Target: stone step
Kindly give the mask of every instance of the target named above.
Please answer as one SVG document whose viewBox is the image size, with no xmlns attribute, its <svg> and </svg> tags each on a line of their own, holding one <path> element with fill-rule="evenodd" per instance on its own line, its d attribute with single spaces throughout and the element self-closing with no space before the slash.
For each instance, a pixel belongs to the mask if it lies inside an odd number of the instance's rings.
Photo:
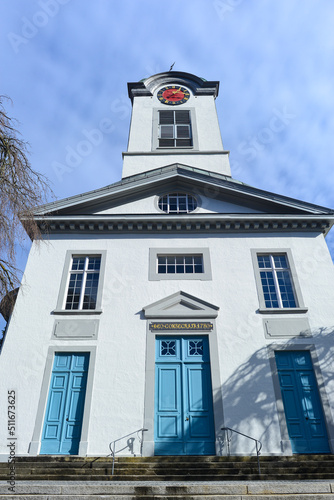
<svg viewBox="0 0 334 500">
<path fill-rule="evenodd" d="M 225 480 L 234 481 L 250 479 L 255 480 L 260 478 L 267 481 L 274 480 L 315 480 L 334 479 L 333 472 L 324 473 L 322 472 L 310 474 L 304 473 L 297 473 L 289 474 L 279 473 L 261 474 L 261 477 L 256 473 L 247 473 L 216 475 L 218 474 L 203 475 L 193 474 L 194 475 L 175 474 L 153 475 L 132 474 L 127 476 L 120 475 L 116 472 L 113 476 L 111 474 L 107 475 L 78 475 L 69 473 L 56 475 L 47 474 L 39 475 L 38 474 L 30 475 L 16 474 L 16 480 L 32 481 L 35 480 L 47 480 L 60 481 L 65 480 L 88 481 L 96 480 L 97 481 L 125 481 L 125 482 L 142 480 L 149 481 L 193 481 L 195 480 L 205 482 L 210 481 Z M 0 479 L 4 481 L 8 479 L 8 475 Z"/>
<path fill-rule="evenodd" d="M 131 457 L 116 458 L 115 464 L 131 467 L 135 463 L 138 467 L 147 465 L 160 467 L 180 464 L 184 466 L 192 465 L 193 467 L 200 466 L 220 465 L 233 463 L 243 465 L 241 464 L 257 462 L 257 457 L 238 457 L 233 456 L 229 457 L 174 457 L 172 461 L 169 456 L 166 461 L 166 457 Z M 55 466 L 61 465 L 65 467 L 69 466 L 77 468 L 83 467 L 108 466 L 112 465 L 112 459 L 104 457 L 99 458 L 89 457 L 85 458 L 71 457 L 56 457 L 52 456 L 48 457 L 44 456 L 42 457 L 16 457 L 16 464 L 21 467 L 40 466 L 51 463 Z M 288 466 L 289 464 L 310 463 L 332 464 L 334 467 L 334 455 L 327 455 L 323 456 L 313 455 L 301 455 L 303 456 L 275 457 L 260 456 L 261 463 L 269 465 L 279 463 L 283 463 Z M 0 462 L 0 468 L 5 466 L 7 462 Z"/>
<path fill-rule="evenodd" d="M 130 484 L 96 483 L 69 482 L 55 483 L 45 482 L 25 483 L 15 482 L 15 494 L 8 492 L 8 485 L 0 482 L 0 499 L 13 500 L 35 498 L 42 500 L 58 500 L 73 499 L 96 500 L 101 499 L 126 500 L 143 499 L 141 500 L 162 499 L 177 500 L 181 499 L 196 500 L 208 499 L 213 500 L 217 499 L 234 500 L 272 500 L 332 500 L 334 496 L 334 482 L 288 482 L 268 482 L 257 481 L 229 484 L 225 482 L 207 484 L 195 483 L 189 484 L 181 483 L 173 483 L 147 484 L 140 482 Z"/>
<path fill-rule="evenodd" d="M 241 474 L 236 476 L 227 475 L 222 477 L 212 476 L 200 477 L 196 476 L 187 476 L 187 477 L 179 475 L 154 476 L 146 476 L 144 481 L 157 483 L 166 481 L 175 482 L 190 482 L 199 481 L 204 483 L 211 482 L 215 482 L 220 480 L 229 481 L 254 481 L 260 479 L 264 481 L 282 480 L 287 481 L 323 480 L 334 481 L 334 474 L 322 474 L 306 476 L 302 474 L 294 475 L 296 474 L 279 475 L 271 474 L 267 476 L 266 475 L 250 474 Z M 37 480 L 41 481 L 45 480 L 50 481 L 76 481 L 89 482 L 93 480 L 101 482 L 106 481 L 136 483 L 134 482 L 143 481 L 143 476 L 140 475 L 127 477 L 114 475 L 115 476 L 96 476 L 93 478 L 90 476 L 81 476 L 79 479 L 77 476 L 68 474 L 56 477 L 47 475 L 27 477 L 28 476 L 20 476 L 16 477 L 16 481 L 30 481 L 32 482 Z"/>
<path fill-rule="evenodd" d="M 70 495 L 25 495 L 1 495 L 0 500 L 27 500 L 36 498 L 40 500 L 90 500 L 171 500 L 224 500 L 244 500 L 248 498 L 252 500 L 332 500 L 333 496 L 324 494 L 309 495 L 305 494 L 299 495 L 253 495 L 248 497 L 236 495 L 238 496 L 223 495 L 217 494 L 213 495 L 205 493 L 204 495 L 197 494 L 187 495 L 149 495 Z"/>
<path fill-rule="evenodd" d="M 194 475 L 199 474 L 204 476 L 209 475 L 229 474 L 234 475 L 240 473 L 258 473 L 258 468 L 256 463 L 251 466 L 243 467 L 236 466 L 232 467 L 206 468 L 188 468 L 182 467 L 160 468 L 139 468 L 135 467 L 131 468 L 124 468 L 119 466 L 115 466 L 114 472 L 120 475 L 128 476 L 129 475 L 159 475 L 173 474 Z M 81 475 L 109 475 L 112 471 L 112 467 L 102 468 L 95 468 L 89 469 L 85 468 L 75 469 L 70 467 L 66 468 L 60 467 L 50 467 L 46 466 L 43 468 L 24 468 L 16 467 L 16 474 L 25 475 L 32 475 L 36 474 L 41 475 L 45 474 L 52 475 L 66 474 Z M 333 467 L 321 466 L 313 466 L 307 463 L 302 467 L 293 466 L 289 467 L 285 467 L 280 464 L 272 467 L 266 467 L 261 464 L 261 474 L 268 474 L 272 473 L 281 474 L 296 474 L 301 472 L 310 474 L 327 473 L 333 473 Z M 0 478 L 8 474 L 8 467 L 0 470 Z"/>
<path fill-rule="evenodd" d="M 139 458 L 137 459 L 122 460 L 118 459 L 114 460 L 117 467 L 127 468 L 135 467 L 140 468 L 152 468 L 189 467 L 193 468 L 214 467 L 241 467 L 257 463 L 257 457 L 247 457 L 247 459 L 237 460 L 236 457 L 220 457 L 220 460 L 191 460 L 187 459 L 170 461 L 160 460 L 159 461 L 147 459 L 144 461 Z M 53 456 L 46 460 L 38 460 L 38 456 L 23 460 L 16 458 L 16 465 L 21 468 L 54 467 L 60 467 L 65 468 L 69 467 L 77 469 L 84 468 L 100 468 L 112 466 L 112 460 L 101 459 L 81 460 L 55 460 Z M 261 465 L 270 467 L 279 464 L 285 467 L 294 466 L 299 466 L 307 464 L 311 464 L 315 466 L 330 466 L 334 467 L 334 455 L 332 459 L 324 458 L 320 460 L 312 456 L 310 456 L 295 460 L 290 457 L 264 457 L 260 457 Z M 7 466 L 7 462 L 0 462 L 0 470 Z"/>
<path fill-rule="evenodd" d="M 179 467 L 196 469 L 205 468 L 220 468 L 247 467 L 251 465 L 257 464 L 257 459 L 243 462 L 237 462 L 232 459 L 228 461 L 220 462 L 177 462 L 170 464 L 165 463 L 143 462 L 115 462 L 115 466 L 124 469 L 130 469 L 134 467 L 138 469 L 152 468 L 157 469 L 168 469 L 171 467 Z M 81 463 L 61 462 L 55 462 L 51 460 L 48 462 L 30 462 L 26 463 L 22 462 L 16 462 L 17 467 L 22 469 L 27 468 L 43 468 L 47 467 L 60 468 L 87 469 L 108 468 L 112 467 L 112 462 L 85 462 Z M 326 461 L 318 462 L 311 459 L 299 462 L 278 460 L 270 462 L 260 459 L 260 462 L 263 467 L 272 467 L 276 466 L 291 467 L 298 467 L 312 464 L 313 467 L 334 467 L 334 461 Z M 1 470 L 7 467 L 7 463 L 3 461 L 0 465 L 0 470 Z"/>
<path fill-rule="evenodd" d="M 242 462 L 256 459 L 256 456 L 233 456 L 188 455 L 179 455 L 177 456 L 154 456 L 150 457 L 120 456 L 116 457 L 115 461 L 120 462 L 165 462 L 169 463 L 182 462 L 217 462 L 228 461 L 232 459 L 236 462 Z M 36 456 L 16 456 L 16 462 L 27 462 L 31 461 L 38 462 L 47 462 L 51 460 L 55 462 L 69 462 L 73 463 L 77 462 L 104 461 L 113 461 L 110 456 L 95 457 L 91 456 L 85 457 L 80 457 L 72 455 L 40 455 Z M 314 461 L 321 461 L 325 460 L 334 461 L 334 455 L 330 454 L 297 454 L 299 455 L 281 456 L 271 456 L 261 455 L 261 460 L 268 461 L 284 460 L 285 461 L 292 461 L 296 462 L 306 460 L 310 458 Z"/>
<path fill-rule="evenodd" d="M 120 474 L 128 475 L 139 474 L 147 475 L 152 474 L 160 475 L 169 474 L 216 474 L 225 474 L 223 473 L 235 474 L 239 472 L 249 473 L 250 472 L 257 472 L 258 468 L 257 463 L 240 465 L 232 463 L 220 466 L 205 466 L 197 467 L 189 466 L 187 467 L 183 466 L 163 467 L 159 466 L 155 467 L 148 465 L 144 467 L 139 467 L 135 465 L 131 467 L 125 467 L 119 464 L 115 464 L 115 470 Z M 16 474 L 32 474 L 66 474 L 70 473 L 79 475 L 84 474 L 94 475 L 109 474 L 112 470 L 111 464 L 106 467 L 85 467 L 77 468 L 68 466 L 64 467 L 63 465 L 57 466 L 51 463 L 48 465 L 46 464 L 42 467 L 22 467 L 16 464 Z M 262 474 L 273 472 L 280 473 L 297 473 L 301 471 L 307 473 L 332 472 L 334 469 L 333 465 L 305 463 L 300 465 L 292 464 L 288 466 L 282 463 L 273 464 L 269 466 L 260 462 Z M 0 477 L 8 473 L 8 466 L 0 468 Z"/>
</svg>

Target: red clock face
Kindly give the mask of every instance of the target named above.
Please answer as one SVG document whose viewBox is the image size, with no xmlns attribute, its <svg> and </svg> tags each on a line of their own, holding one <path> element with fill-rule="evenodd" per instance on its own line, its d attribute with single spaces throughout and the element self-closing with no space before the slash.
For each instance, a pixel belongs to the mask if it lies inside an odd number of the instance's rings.
<svg viewBox="0 0 334 500">
<path fill-rule="evenodd" d="M 167 86 L 160 89 L 157 95 L 158 99 L 164 104 L 174 105 L 177 104 L 181 104 L 186 103 L 190 96 L 189 90 L 181 86 L 172 85 L 174 86 Z"/>
</svg>

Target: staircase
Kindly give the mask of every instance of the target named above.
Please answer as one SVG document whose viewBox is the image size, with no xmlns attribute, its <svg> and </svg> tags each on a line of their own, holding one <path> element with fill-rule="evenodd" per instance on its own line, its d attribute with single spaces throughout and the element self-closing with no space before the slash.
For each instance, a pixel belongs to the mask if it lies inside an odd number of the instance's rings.
<svg viewBox="0 0 334 500">
<path fill-rule="evenodd" d="M 116 458 L 114 475 L 112 475 L 112 458 L 72 457 L 56 456 L 16 457 L 15 484 L 13 492 L 9 491 L 9 469 L 7 463 L 0 463 L 0 499 L 23 499 L 36 498 L 42 500 L 91 499 L 135 500 L 167 499 L 176 500 L 183 498 L 201 500 L 207 499 L 243 500 L 250 496 L 254 500 L 286 500 L 325 499 L 334 500 L 334 455 L 298 455 L 290 457 L 260 457 L 261 473 L 259 477 L 256 457 L 136 457 Z"/>
<path fill-rule="evenodd" d="M 116 457 L 114 475 L 112 475 L 112 459 L 108 457 L 96 458 L 91 457 L 53 456 L 40 455 L 36 457 L 16 457 L 15 481 L 49 480 L 54 481 L 184 481 L 207 481 L 300 480 L 334 480 L 334 455 L 297 455 L 286 457 L 260 457 L 261 475 L 258 474 L 257 457 L 236 457 L 194 456 L 180 457 L 176 456 L 160 457 Z M 7 480 L 9 471 L 7 463 L 0 463 L 0 480 Z"/>
</svg>

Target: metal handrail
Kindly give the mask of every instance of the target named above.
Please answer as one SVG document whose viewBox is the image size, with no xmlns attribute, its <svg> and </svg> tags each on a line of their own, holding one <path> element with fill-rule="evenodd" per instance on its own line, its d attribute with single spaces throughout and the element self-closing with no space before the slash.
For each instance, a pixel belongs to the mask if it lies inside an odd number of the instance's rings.
<svg viewBox="0 0 334 500">
<path fill-rule="evenodd" d="M 130 436 L 137 433 L 138 439 L 141 445 L 142 445 L 143 441 L 143 432 L 147 431 L 149 430 L 145 428 L 141 428 L 141 429 L 134 431 L 115 440 L 110 442 L 109 447 L 111 454 L 113 458 L 112 465 L 112 475 L 114 474 L 115 458 L 116 450 L 115 452 L 116 442 L 117 442 Z M 138 432 L 142 433 L 141 437 L 139 436 Z"/>
<path fill-rule="evenodd" d="M 222 427 L 221 430 L 227 431 L 227 439 L 228 455 L 230 455 L 230 448 L 229 444 L 232 438 L 232 436 L 229 440 L 228 435 L 228 431 L 230 431 L 236 433 L 254 441 L 255 441 L 256 452 L 257 456 L 258 469 L 259 475 L 261 475 L 260 462 L 259 458 L 260 452 L 262 448 L 262 442 L 254 438 L 236 430 L 229 427 Z"/>
</svg>

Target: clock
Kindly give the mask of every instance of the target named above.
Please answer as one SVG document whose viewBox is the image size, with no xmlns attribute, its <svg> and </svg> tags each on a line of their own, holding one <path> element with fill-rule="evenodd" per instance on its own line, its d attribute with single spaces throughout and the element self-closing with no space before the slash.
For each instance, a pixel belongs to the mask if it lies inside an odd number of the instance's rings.
<svg viewBox="0 0 334 500">
<path fill-rule="evenodd" d="M 173 85 L 169 85 L 171 86 L 166 86 L 160 89 L 157 95 L 157 97 L 161 103 L 169 105 L 178 105 L 187 102 L 190 96 L 190 92 L 185 88 L 181 86 Z"/>
</svg>

